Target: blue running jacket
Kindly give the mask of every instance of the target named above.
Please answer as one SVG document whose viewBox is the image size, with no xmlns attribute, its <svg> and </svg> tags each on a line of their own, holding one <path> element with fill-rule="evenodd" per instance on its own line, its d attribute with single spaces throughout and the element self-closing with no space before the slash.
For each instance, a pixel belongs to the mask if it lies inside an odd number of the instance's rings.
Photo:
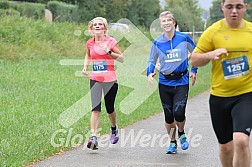
<svg viewBox="0 0 252 167">
<path fill-rule="evenodd" d="M 181 32 L 176 31 L 172 40 L 167 39 L 164 34 L 162 34 L 157 38 L 153 42 L 148 62 L 147 71 L 147 76 L 152 73 L 154 72 L 156 63 L 159 58 L 160 65 L 159 82 L 160 83 L 169 86 L 177 86 L 189 84 L 189 72 L 181 77 L 180 79 L 176 80 L 171 80 L 167 79 L 162 75 L 164 74 L 168 74 L 173 72 L 176 73 L 182 72 L 188 69 L 189 64 L 188 63 L 188 52 L 192 53 L 192 52 L 195 47 L 195 45 L 190 36 Z M 191 71 L 196 74 L 197 72 L 197 68 L 192 67 Z"/>
</svg>

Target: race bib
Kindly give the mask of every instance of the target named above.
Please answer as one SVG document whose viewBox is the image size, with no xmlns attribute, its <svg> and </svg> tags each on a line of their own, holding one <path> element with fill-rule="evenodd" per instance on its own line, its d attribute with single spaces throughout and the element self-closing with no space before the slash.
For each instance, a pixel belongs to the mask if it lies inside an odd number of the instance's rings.
<svg viewBox="0 0 252 167">
<path fill-rule="evenodd" d="M 236 58 L 224 60 L 222 62 L 222 67 L 224 74 L 224 79 L 229 79 L 236 78 L 243 75 L 247 74 L 249 71 L 249 65 L 247 56 L 244 55 L 244 56 Z"/>
<path fill-rule="evenodd" d="M 181 50 L 179 49 L 174 49 L 172 50 L 167 50 L 166 53 L 165 62 L 177 62 L 182 61 L 182 57 Z"/>
<path fill-rule="evenodd" d="M 109 71 L 107 69 L 107 66 L 106 61 L 94 61 L 93 64 L 93 72 L 98 73 L 105 72 Z"/>
</svg>

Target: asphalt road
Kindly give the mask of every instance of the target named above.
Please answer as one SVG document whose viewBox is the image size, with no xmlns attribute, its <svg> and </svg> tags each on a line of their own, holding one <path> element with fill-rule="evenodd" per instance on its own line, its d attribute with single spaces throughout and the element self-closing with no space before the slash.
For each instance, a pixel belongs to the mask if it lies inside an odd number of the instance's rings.
<svg viewBox="0 0 252 167">
<path fill-rule="evenodd" d="M 100 137 L 99 144 L 99 149 L 95 151 L 87 149 L 85 144 L 64 153 L 57 155 L 51 157 L 34 165 L 34 166 L 39 167 L 105 167 L 109 166 L 120 167 L 164 166 L 179 167 L 217 167 L 221 166 L 218 154 L 218 144 L 211 124 L 208 104 L 209 92 L 206 91 L 188 100 L 187 111 L 186 110 L 187 119 L 185 131 L 189 140 L 190 145 L 189 149 L 185 151 L 178 147 L 178 153 L 173 155 L 165 154 L 165 150 L 169 143 L 169 138 L 165 131 L 164 124 L 164 117 L 163 112 L 152 117 L 121 129 L 119 133 L 120 139 L 116 145 L 109 145 L 109 134 Z M 251 146 L 252 140 L 251 139 L 250 144 Z"/>
</svg>

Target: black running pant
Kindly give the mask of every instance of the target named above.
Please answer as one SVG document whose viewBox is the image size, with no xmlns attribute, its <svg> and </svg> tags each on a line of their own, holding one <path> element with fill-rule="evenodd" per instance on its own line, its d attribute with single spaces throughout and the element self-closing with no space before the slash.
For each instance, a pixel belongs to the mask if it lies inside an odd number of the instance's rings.
<svg viewBox="0 0 252 167">
<path fill-rule="evenodd" d="M 164 112 L 165 116 L 165 122 L 169 124 L 173 123 L 174 122 L 174 118 L 177 122 L 183 122 L 185 119 L 185 113 L 186 105 L 188 97 L 189 85 L 175 86 L 170 86 L 164 85 L 159 83 L 159 91 L 160 97 Z"/>
<path fill-rule="evenodd" d="M 114 110 L 114 106 L 116 95 L 118 90 L 118 86 L 117 81 L 111 82 L 98 82 L 94 80 L 90 80 L 91 97 L 92 103 L 92 111 L 101 111 L 101 105 L 102 91 L 104 95 L 105 105 L 108 114 L 109 114 L 113 113 L 115 109 Z"/>
</svg>

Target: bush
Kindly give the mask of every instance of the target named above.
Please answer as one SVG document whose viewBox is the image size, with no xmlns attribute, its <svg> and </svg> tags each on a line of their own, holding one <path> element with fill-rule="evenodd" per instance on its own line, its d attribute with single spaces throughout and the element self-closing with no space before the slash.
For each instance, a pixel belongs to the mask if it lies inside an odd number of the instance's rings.
<svg viewBox="0 0 252 167">
<path fill-rule="evenodd" d="M 7 0 L 3 0 L 1 1 L 0 2 L 0 9 L 8 9 L 9 7 L 9 2 Z"/>
<path fill-rule="evenodd" d="M 66 22 L 64 21 L 72 22 L 76 22 L 78 19 L 78 7 L 74 5 L 68 5 L 68 4 L 56 1 L 52 1 L 48 2 L 48 7 L 51 12 L 52 12 L 53 16 L 53 20 L 59 22 Z"/>
<path fill-rule="evenodd" d="M 33 18 L 38 19 L 44 18 L 44 12 L 45 6 L 43 4 L 33 3 L 23 3 L 17 2 L 19 3 L 10 3 L 10 7 L 14 8 L 15 10 L 19 11 L 21 16 L 25 16 L 29 18 Z"/>
<path fill-rule="evenodd" d="M 7 16 L 5 15 L 12 16 L 20 16 L 20 12 L 17 11 L 13 9 L 0 9 L 0 16 Z"/>
</svg>

